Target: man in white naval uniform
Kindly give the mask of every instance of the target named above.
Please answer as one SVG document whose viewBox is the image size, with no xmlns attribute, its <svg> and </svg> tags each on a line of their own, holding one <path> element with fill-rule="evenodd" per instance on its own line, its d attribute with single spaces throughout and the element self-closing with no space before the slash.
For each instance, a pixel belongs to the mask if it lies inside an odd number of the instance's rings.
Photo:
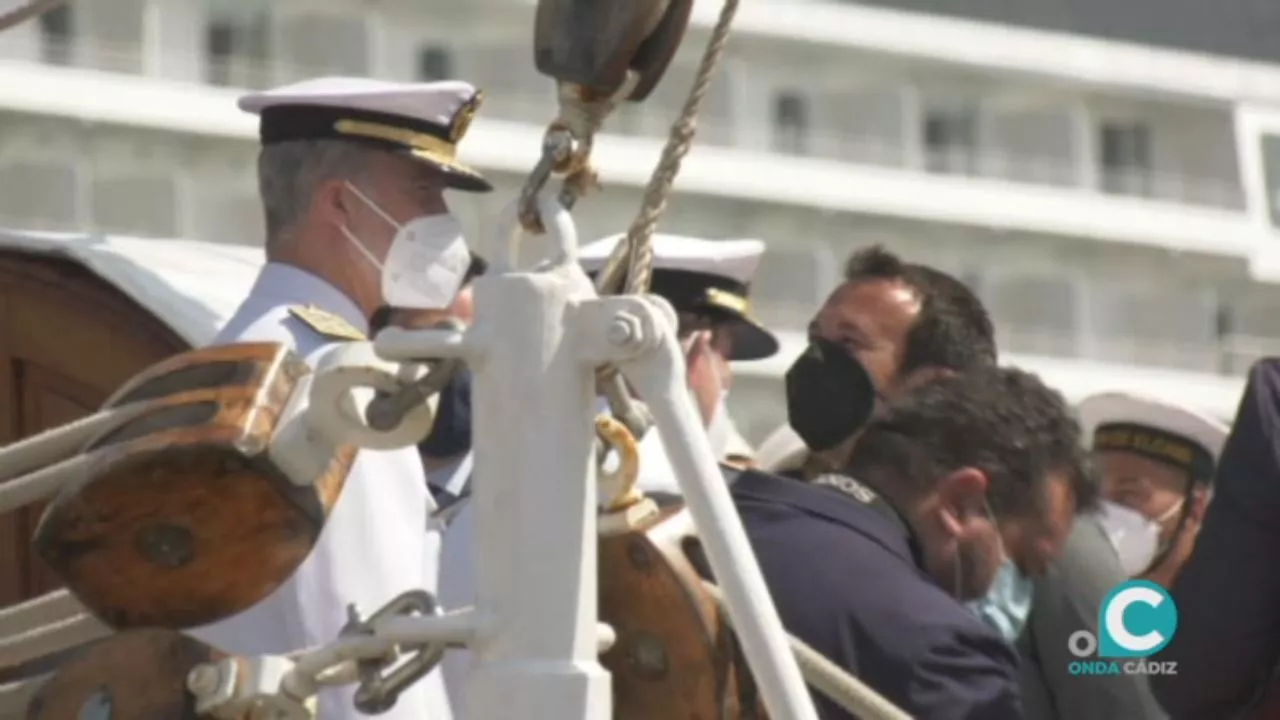
<svg viewBox="0 0 1280 720">
<path fill-rule="evenodd" d="M 767 359 L 778 351 L 779 341 L 754 318 L 750 311 L 749 288 L 765 249 L 760 240 L 709 240 L 660 234 L 653 237 L 654 263 L 650 292 L 668 300 L 677 311 L 680 326 L 677 333 L 687 352 L 690 394 L 703 419 L 720 461 L 749 462 L 749 446 L 737 438 L 725 402 L 731 383 L 729 361 Z M 474 555 L 475 516 L 465 502 L 450 514 L 441 561 L 441 599 L 446 607 L 462 607 L 475 603 Z M 656 430 L 651 430 L 640 443 L 640 491 L 679 494 L 679 487 Z M 452 699 L 462 698 L 471 657 L 466 652 L 452 651 L 444 660 L 445 679 Z M 589 275 L 600 271 L 622 235 L 616 235 L 579 248 L 579 260 Z M 459 702 L 454 702 L 455 717 L 460 718 Z M 601 412 L 608 411 L 602 401 Z"/>
<path fill-rule="evenodd" d="M 760 324 L 750 312 L 749 290 L 766 248 L 764 242 L 754 239 L 714 240 L 663 234 L 653 236 L 654 261 L 650 292 L 671 302 L 679 318 L 678 336 L 687 354 L 689 391 L 704 422 L 718 460 L 735 464 L 751 463 L 753 452 L 737 431 L 726 405 L 733 379 L 729 362 L 761 360 L 775 355 L 780 347 L 777 338 Z M 679 492 L 675 485 L 663 486 L 672 479 L 656 433 L 650 433 L 642 442 L 644 457 L 662 468 L 647 473 L 642 467 L 641 489 Z M 581 247 L 578 260 L 591 277 L 602 270 L 612 252 L 625 236 L 620 233 Z"/>
<path fill-rule="evenodd" d="M 477 90 L 464 82 L 446 82 L 410 85 L 353 78 L 323 78 L 243 97 L 239 107 L 260 116 L 259 184 L 266 220 L 266 264 L 247 299 L 220 334 L 217 343 L 269 341 L 290 345 L 311 363 L 335 342 L 365 339 L 368 317 L 382 304 L 424 308 L 448 306 L 459 288 L 469 257 L 458 223 L 448 214 L 443 190 L 487 191 L 491 186 L 472 170 L 455 162 L 455 151 L 480 100 Z M 239 615 L 192 631 L 201 639 L 236 655 L 279 654 L 332 642 L 346 622 L 346 607 L 352 603 L 366 616 L 406 590 L 436 590 L 440 533 L 426 531 L 433 507 L 415 448 L 393 451 L 360 450 L 341 495 L 313 551 L 289 581 L 256 606 Z M 385 717 L 407 720 L 449 720 L 451 713 L 439 671 L 403 693 Z M 352 686 L 321 691 L 317 716 L 329 720 L 366 717 L 352 706 Z"/>
</svg>

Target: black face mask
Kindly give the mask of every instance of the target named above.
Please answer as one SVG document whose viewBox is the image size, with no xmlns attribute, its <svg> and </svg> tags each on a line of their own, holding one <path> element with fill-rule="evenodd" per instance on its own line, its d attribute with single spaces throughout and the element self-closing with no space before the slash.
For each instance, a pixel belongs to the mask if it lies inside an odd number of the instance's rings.
<svg viewBox="0 0 1280 720">
<path fill-rule="evenodd" d="M 458 370 L 440 392 L 435 421 L 431 433 L 419 446 L 421 453 L 427 457 L 444 458 L 453 457 L 469 450 L 472 444 L 471 427 L 471 372 L 464 368 Z"/>
<path fill-rule="evenodd" d="M 824 451 L 837 446 L 866 424 L 875 408 L 877 393 L 874 383 L 862 363 L 839 344 L 822 338 L 813 338 L 805 352 L 798 357 L 785 376 L 788 415 L 789 423 L 811 451 Z"/>
</svg>

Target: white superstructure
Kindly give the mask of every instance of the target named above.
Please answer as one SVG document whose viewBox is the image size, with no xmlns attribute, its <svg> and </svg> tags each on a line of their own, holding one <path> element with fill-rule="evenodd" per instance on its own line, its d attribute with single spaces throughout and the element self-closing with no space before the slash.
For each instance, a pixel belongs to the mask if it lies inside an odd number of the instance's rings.
<svg viewBox="0 0 1280 720">
<path fill-rule="evenodd" d="M 742 7 L 726 68 L 706 109 L 698 146 L 687 161 L 663 231 L 698 236 L 753 236 L 771 243 L 755 292 L 758 315 L 782 332 L 788 353 L 798 347 L 808 316 L 839 278 L 841 262 L 852 249 L 875 242 L 956 273 L 979 290 L 997 320 L 1007 358 L 1040 370 L 1074 397 L 1122 382 L 1231 415 L 1248 361 L 1280 346 L 1280 290 L 1272 193 L 1258 131 L 1280 125 L 1280 65 L 847 3 L 752 0 Z M 396 79 L 462 76 L 485 88 L 488 98 L 463 153 L 495 179 L 498 190 L 488 198 L 454 198 L 457 211 L 480 234 L 536 158 L 543 124 L 555 114 L 549 82 L 532 68 L 532 3 L 524 0 L 390 0 L 356 4 L 334 0 L 73 0 L 66 9 L 0 35 L 0 217 L 5 225 L 43 229 L 80 229 L 253 245 L 262 241 L 254 187 L 255 124 L 231 103 L 239 91 L 326 73 L 367 74 Z M 650 102 L 614 117 L 596 151 L 606 191 L 583 202 L 575 214 L 585 237 L 615 232 L 631 218 L 719 3 L 707 0 L 695 10 L 694 31 L 680 58 Z M 791 356 L 741 369 L 733 397 L 743 430 L 756 441 L 783 417 L 777 374 Z"/>
</svg>

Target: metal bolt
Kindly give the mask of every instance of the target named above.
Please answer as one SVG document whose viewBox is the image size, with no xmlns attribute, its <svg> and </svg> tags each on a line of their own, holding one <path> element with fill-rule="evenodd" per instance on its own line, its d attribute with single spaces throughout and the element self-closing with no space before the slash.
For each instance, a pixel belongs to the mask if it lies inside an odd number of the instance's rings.
<svg viewBox="0 0 1280 720">
<path fill-rule="evenodd" d="M 637 569 L 644 571 L 650 570 L 652 566 L 652 562 L 647 549 L 642 542 L 633 540 L 628 545 L 626 550 L 628 558 L 632 565 Z"/>
<path fill-rule="evenodd" d="M 663 678 L 668 672 L 668 659 L 664 644 L 660 637 L 644 632 L 638 632 L 631 639 L 628 656 L 631 665 L 636 674 L 645 679 L 656 680 Z"/>
<path fill-rule="evenodd" d="M 137 539 L 140 552 L 149 561 L 159 566 L 167 568 L 177 568 L 189 564 L 195 557 L 195 540 L 190 530 L 186 527 L 165 523 L 157 523 L 143 528 L 138 532 Z"/>
<path fill-rule="evenodd" d="M 200 665 L 190 671 L 187 677 L 187 687 L 190 692 L 198 697 L 211 694 L 216 691 L 219 684 L 220 674 L 215 667 L 208 665 Z"/>
<path fill-rule="evenodd" d="M 641 337 L 641 325 L 639 319 L 627 313 L 618 313 L 611 322 L 607 330 L 606 338 L 611 345 L 622 347 L 637 343 Z"/>
</svg>

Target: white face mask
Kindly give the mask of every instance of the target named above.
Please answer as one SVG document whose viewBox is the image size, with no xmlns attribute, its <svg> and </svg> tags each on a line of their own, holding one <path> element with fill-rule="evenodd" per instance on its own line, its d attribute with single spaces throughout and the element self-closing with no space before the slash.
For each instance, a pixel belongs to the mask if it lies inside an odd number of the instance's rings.
<svg viewBox="0 0 1280 720">
<path fill-rule="evenodd" d="M 1127 575 L 1132 577 L 1147 570 L 1160 551 L 1160 538 L 1163 522 L 1169 519 L 1181 509 L 1183 502 L 1178 502 L 1156 520 L 1151 520 L 1139 512 L 1114 502 L 1102 500 L 1099 520 L 1119 557 L 1121 565 Z"/>
<path fill-rule="evenodd" d="M 358 251 L 381 273 L 381 287 L 384 303 L 396 308 L 417 309 L 443 309 L 452 305 L 472 260 L 459 222 L 449 213 L 419 216 L 401 225 L 352 184 L 347 183 L 347 188 L 396 230 L 385 260 L 381 261 L 344 225 L 341 230 Z"/>
<path fill-rule="evenodd" d="M 1022 573 L 1012 561 L 1006 557 L 997 573 L 991 587 L 983 598 L 966 603 L 967 607 L 985 623 L 1000 634 L 1008 643 L 1015 643 L 1028 621 L 1034 597 L 1034 581 Z"/>
<path fill-rule="evenodd" d="M 1022 573 L 1007 552 L 996 516 L 987 504 L 984 510 L 997 532 L 998 549 L 1002 560 L 990 586 L 982 597 L 965 602 L 966 607 L 982 621 L 997 632 L 1009 643 L 1015 642 L 1021 634 L 1029 618 L 1034 594 L 1034 581 Z M 963 562 L 956 561 L 954 597 L 959 598 L 964 594 Z"/>
</svg>

